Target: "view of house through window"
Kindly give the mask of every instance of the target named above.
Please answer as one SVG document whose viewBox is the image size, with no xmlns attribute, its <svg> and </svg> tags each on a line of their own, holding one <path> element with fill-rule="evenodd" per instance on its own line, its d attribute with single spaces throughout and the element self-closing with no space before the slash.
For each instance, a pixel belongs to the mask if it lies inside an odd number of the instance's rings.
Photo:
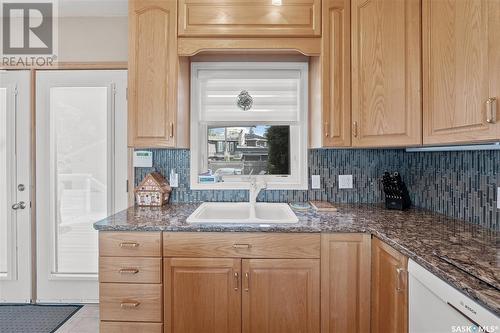
<svg viewBox="0 0 500 333">
<path fill-rule="evenodd" d="M 290 175 L 290 126 L 282 126 L 256 125 L 258 126 L 240 127 L 212 127 L 208 128 L 208 167 L 215 174 L 222 178 L 234 175 Z"/>
</svg>

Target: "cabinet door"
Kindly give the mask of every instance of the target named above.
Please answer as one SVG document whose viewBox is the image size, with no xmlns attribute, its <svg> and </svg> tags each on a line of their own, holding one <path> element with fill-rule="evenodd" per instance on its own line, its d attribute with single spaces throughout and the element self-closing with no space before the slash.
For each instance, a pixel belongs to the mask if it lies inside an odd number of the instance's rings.
<svg viewBox="0 0 500 333">
<path fill-rule="evenodd" d="M 370 278 L 370 258 L 371 240 L 370 235 L 362 234 L 322 234 L 321 269 L 321 333 L 349 332 L 370 333 L 370 328 Z"/>
<path fill-rule="evenodd" d="M 422 143 L 421 73 L 421 44 L 420 25 L 421 13 L 420 0 L 352 0 L 352 115 L 353 147 L 385 147 L 417 145 Z"/>
<path fill-rule="evenodd" d="M 500 115 L 492 115 L 493 109 L 488 107 L 487 102 L 490 97 L 500 99 L 500 1 L 480 0 L 451 0 L 445 1 L 423 0 L 423 38 L 424 138 L 424 144 L 438 144 L 500 139 L 500 124 L 494 120 Z"/>
<path fill-rule="evenodd" d="M 272 0 L 179 0 L 179 36 L 195 36 L 199 37 L 230 36 L 260 37 L 265 36 L 288 37 L 312 37 L 321 35 L 321 0 L 280 0 L 278 5 Z"/>
<path fill-rule="evenodd" d="M 136 147 L 174 147 L 174 137 L 175 118 L 177 105 L 176 99 L 177 83 L 177 44 L 176 27 L 177 17 L 175 0 L 131 0 L 129 4 L 129 85 L 128 89 L 129 135 L 129 146 Z"/>
<path fill-rule="evenodd" d="M 371 303 L 372 307 L 371 316 L 371 333 L 404 333 L 408 331 L 408 300 L 407 277 L 407 267 L 408 259 L 404 256 L 383 242 L 374 238 L 372 241 L 372 296 Z"/>
<path fill-rule="evenodd" d="M 245 259 L 243 263 L 243 303 L 242 307 L 243 317 L 243 333 L 249 333 L 319 333 L 320 307 L 320 264 L 319 259 Z"/>
<path fill-rule="evenodd" d="M 165 333 L 197 333 L 202 332 L 225 333 L 234 333 L 241 332 L 241 282 L 240 277 L 241 259 L 179 258 L 168 258 L 164 260 L 165 308 Z"/>
<path fill-rule="evenodd" d="M 322 120 L 323 132 L 321 135 L 323 136 L 323 147 L 339 147 L 351 145 L 351 81 L 350 68 L 351 64 L 350 57 L 350 0 L 323 0 L 322 17 L 323 24 L 322 53 L 322 89 L 323 95 L 322 104 L 323 116 Z"/>
</svg>

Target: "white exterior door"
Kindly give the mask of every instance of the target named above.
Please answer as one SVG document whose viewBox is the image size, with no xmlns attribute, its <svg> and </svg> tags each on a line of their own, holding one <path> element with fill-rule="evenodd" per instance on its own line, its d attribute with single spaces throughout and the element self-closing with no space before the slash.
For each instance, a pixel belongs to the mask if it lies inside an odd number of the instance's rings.
<svg viewBox="0 0 500 333">
<path fill-rule="evenodd" d="M 30 173 L 31 175 L 30 162 L 31 120 L 30 113 L 30 71 L 0 71 L 0 302 L 29 303 L 32 297 L 32 281 L 31 276 L 32 258 L 31 236 L 32 229 L 30 196 L 31 190 Z"/>
<path fill-rule="evenodd" d="M 127 117 L 126 92 L 127 72 L 110 70 L 74 71 L 41 71 L 36 74 L 36 186 L 37 248 L 37 302 L 98 302 L 98 234 L 93 228 L 93 223 L 127 207 Z"/>
</svg>

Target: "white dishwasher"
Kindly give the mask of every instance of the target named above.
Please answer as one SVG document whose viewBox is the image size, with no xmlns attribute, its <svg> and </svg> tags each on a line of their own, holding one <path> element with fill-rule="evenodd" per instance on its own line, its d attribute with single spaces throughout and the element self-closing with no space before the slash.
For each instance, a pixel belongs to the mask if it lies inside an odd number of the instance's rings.
<svg viewBox="0 0 500 333">
<path fill-rule="evenodd" d="M 473 333 L 482 332 L 500 332 L 500 318 L 454 288 L 410 259 L 408 264 L 409 292 L 409 333 L 440 333 L 469 332 Z"/>
</svg>

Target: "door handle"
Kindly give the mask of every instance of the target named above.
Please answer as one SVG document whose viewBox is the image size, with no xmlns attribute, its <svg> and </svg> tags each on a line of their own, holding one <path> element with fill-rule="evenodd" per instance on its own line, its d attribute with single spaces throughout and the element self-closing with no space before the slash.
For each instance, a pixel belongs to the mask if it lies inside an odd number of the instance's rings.
<svg viewBox="0 0 500 333">
<path fill-rule="evenodd" d="M 402 281 L 403 273 L 405 272 L 404 269 L 398 267 L 397 269 L 396 267 L 396 272 L 397 276 L 396 278 L 397 280 L 396 291 L 399 292 L 403 291 L 403 286 L 402 288 L 403 283 Z"/>
<path fill-rule="evenodd" d="M 234 290 L 237 291 L 238 291 L 239 287 L 239 274 L 240 273 L 236 272 L 234 274 L 235 283 Z"/>
<path fill-rule="evenodd" d="M 20 201 L 20 202 L 13 204 L 12 207 L 13 210 L 25 209 L 27 206 L 25 202 L 24 201 Z"/>
<path fill-rule="evenodd" d="M 250 283 L 249 278 L 250 280 L 249 274 L 247 271 L 245 274 L 245 281 L 246 287 L 245 285 L 244 291 L 247 292 L 249 291 L 249 281 Z"/>
</svg>

